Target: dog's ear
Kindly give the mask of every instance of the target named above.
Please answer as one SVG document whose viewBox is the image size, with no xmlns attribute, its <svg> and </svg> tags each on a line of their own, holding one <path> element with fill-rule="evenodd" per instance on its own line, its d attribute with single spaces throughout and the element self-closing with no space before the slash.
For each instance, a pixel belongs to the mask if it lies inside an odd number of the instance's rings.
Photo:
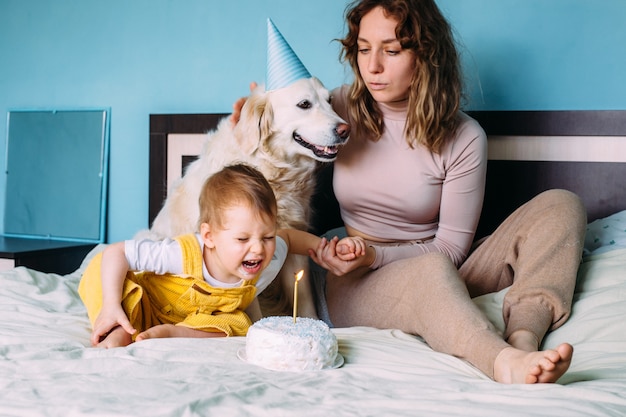
<svg viewBox="0 0 626 417">
<path fill-rule="evenodd" d="M 242 109 L 240 119 L 235 129 L 235 133 L 240 149 L 245 153 L 249 155 L 253 154 L 261 146 L 263 141 L 272 133 L 271 128 L 273 117 L 273 111 L 267 99 L 267 93 L 253 93 L 246 101 Z"/>
<path fill-rule="evenodd" d="M 272 130 L 273 122 L 274 118 L 273 109 L 269 100 L 267 100 L 267 95 L 265 100 L 264 107 L 263 111 L 259 120 L 259 145 L 261 145 L 274 133 Z"/>
</svg>

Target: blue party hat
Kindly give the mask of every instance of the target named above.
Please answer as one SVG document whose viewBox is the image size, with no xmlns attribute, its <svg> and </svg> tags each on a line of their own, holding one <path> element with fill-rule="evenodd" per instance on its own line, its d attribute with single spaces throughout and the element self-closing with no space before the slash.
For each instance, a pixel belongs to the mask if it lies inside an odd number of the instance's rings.
<svg viewBox="0 0 626 417">
<path fill-rule="evenodd" d="M 267 57 L 266 90 L 267 91 L 283 88 L 300 79 L 307 78 L 312 78 L 309 72 L 304 66 L 272 21 L 268 17 L 267 24 Z"/>
</svg>

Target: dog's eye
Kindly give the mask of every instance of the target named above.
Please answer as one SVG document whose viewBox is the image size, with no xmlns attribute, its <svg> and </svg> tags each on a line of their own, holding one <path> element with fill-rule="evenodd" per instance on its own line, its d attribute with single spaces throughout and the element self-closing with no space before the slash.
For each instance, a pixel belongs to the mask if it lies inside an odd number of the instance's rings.
<svg viewBox="0 0 626 417">
<path fill-rule="evenodd" d="M 308 100 L 303 100 L 297 104 L 297 108 L 298 107 L 302 109 L 308 109 L 312 107 L 312 105 L 310 101 Z"/>
</svg>

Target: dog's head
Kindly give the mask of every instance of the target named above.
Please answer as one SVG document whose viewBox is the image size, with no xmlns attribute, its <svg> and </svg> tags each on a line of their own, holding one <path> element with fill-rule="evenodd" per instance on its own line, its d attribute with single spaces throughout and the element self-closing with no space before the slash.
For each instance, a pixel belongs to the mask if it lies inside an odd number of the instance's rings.
<svg viewBox="0 0 626 417">
<path fill-rule="evenodd" d="M 317 78 L 300 79 L 286 87 L 266 92 L 259 88 L 252 93 L 242 109 L 240 120 L 236 129 L 245 129 L 238 135 L 241 149 L 250 154 L 261 151 L 292 162 L 299 157 L 307 157 L 318 161 L 329 162 L 334 160 L 339 149 L 349 138 L 350 126 L 334 112 L 330 104 L 330 94 Z"/>
</svg>

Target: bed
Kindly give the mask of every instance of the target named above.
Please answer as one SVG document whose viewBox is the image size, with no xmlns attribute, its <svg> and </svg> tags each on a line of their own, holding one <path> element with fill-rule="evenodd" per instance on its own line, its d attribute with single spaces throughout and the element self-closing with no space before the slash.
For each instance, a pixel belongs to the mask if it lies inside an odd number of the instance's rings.
<svg viewBox="0 0 626 417">
<path fill-rule="evenodd" d="M 496 384 L 463 360 L 432 351 L 421 339 L 396 330 L 360 327 L 334 329 L 345 364 L 337 369 L 303 373 L 275 372 L 252 366 L 238 359 L 236 353 L 245 343 L 245 338 L 148 340 L 123 348 L 104 350 L 89 348 L 90 324 L 76 291 L 84 266 L 104 245 L 97 246 L 75 272 L 61 276 L 20 267 L 0 273 L 0 416 L 204 416 L 208 415 L 257 416 L 414 416 L 418 415 L 473 416 L 626 416 L 626 214 L 626 111 L 572 112 L 472 112 L 489 134 L 490 154 L 487 195 L 479 234 L 486 234 L 522 201 L 547 188 L 564 187 L 580 194 L 590 214 L 584 256 L 579 272 L 571 320 L 547 337 L 543 344 L 550 347 L 566 340 L 575 346 L 574 362 L 557 384 L 525 386 Z M 203 132 L 213 127 L 223 114 L 197 115 L 152 115 L 150 126 L 150 219 L 155 216 L 173 178 L 198 151 Z M 319 172 L 320 183 L 314 202 L 316 213 L 314 232 L 337 224 L 336 203 L 328 185 L 332 166 L 325 166 Z M 504 290 L 474 300 L 499 328 L 503 328 L 500 311 Z"/>
</svg>

